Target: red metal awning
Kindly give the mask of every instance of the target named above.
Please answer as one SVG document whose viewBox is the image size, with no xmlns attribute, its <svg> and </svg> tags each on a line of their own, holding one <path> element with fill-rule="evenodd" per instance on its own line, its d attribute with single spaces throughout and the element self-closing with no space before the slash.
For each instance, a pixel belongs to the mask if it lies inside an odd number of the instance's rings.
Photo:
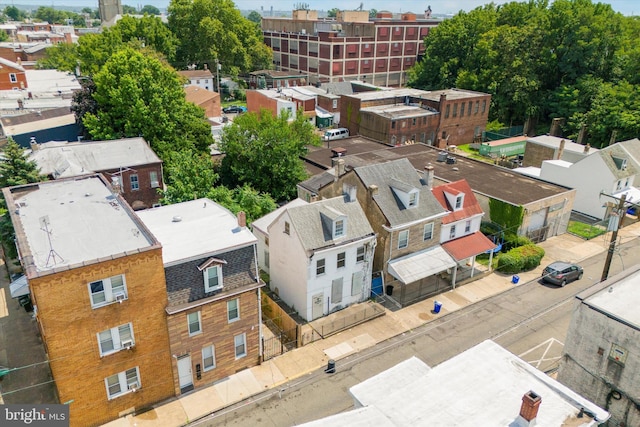
<svg viewBox="0 0 640 427">
<path fill-rule="evenodd" d="M 457 261 L 461 261 L 483 253 L 496 247 L 496 245 L 482 233 L 478 231 L 478 232 L 443 243 L 442 246 L 449 255 Z"/>
</svg>

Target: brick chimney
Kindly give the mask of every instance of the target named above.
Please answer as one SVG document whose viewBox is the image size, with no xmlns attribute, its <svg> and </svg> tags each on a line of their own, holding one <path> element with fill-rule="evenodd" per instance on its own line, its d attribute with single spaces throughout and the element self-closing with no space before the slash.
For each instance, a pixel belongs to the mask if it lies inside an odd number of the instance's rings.
<svg viewBox="0 0 640 427">
<path fill-rule="evenodd" d="M 238 211 L 237 218 L 238 226 L 242 228 L 246 227 L 246 215 L 244 211 L 240 211 L 239 213 Z"/>
<path fill-rule="evenodd" d="M 561 160 L 564 151 L 565 145 L 566 142 L 563 138 L 560 142 L 559 148 L 557 152 L 557 156 L 556 160 Z"/>
<path fill-rule="evenodd" d="M 516 420 L 516 425 L 520 427 L 532 427 L 536 425 L 536 419 L 541 401 L 541 397 L 532 391 L 528 391 L 522 398 L 522 403 L 519 415 Z"/>
<path fill-rule="evenodd" d="M 71 44 L 73 43 L 72 34 L 69 32 L 65 32 L 64 34 L 65 38 L 65 42 L 69 44 Z"/>
<path fill-rule="evenodd" d="M 589 143 L 588 143 L 584 146 L 584 150 L 583 152 L 584 154 L 588 154 L 590 150 L 591 147 Z"/>
<path fill-rule="evenodd" d="M 434 188 L 433 187 L 434 175 L 434 167 L 430 164 L 428 164 L 424 169 L 424 175 L 422 180 L 422 184 L 427 186 L 430 189 Z"/>
<path fill-rule="evenodd" d="M 335 174 L 335 179 L 337 180 L 340 176 L 344 174 L 345 170 L 345 163 L 344 159 L 337 157 L 339 158 L 332 158 L 332 167 L 334 168 Z"/>
</svg>

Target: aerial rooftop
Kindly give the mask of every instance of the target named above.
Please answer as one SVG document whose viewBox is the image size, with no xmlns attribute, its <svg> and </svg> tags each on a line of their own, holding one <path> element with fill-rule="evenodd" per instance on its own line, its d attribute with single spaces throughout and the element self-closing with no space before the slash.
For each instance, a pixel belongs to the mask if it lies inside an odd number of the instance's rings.
<svg viewBox="0 0 640 427">
<path fill-rule="evenodd" d="M 114 196 L 103 177 L 93 175 L 70 179 L 51 181 L 3 189 L 7 204 L 12 210 L 12 218 L 16 231 L 16 237 L 28 278 L 50 273 L 54 270 L 73 268 L 111 258 L 130 254 L 159 247 L 158 243 L 134 214 L 130 207 L 118 197 Z"/>
<path fill-rule="evenodd" d="M 158 207 L 137 212 L 138 216 L 163 245 L 163 262 L 165 267 L 204 257 L 215 253 L 245 246 L 256 242 L 257 240 L 247 227 L 239 227 L 237 218 L 227 209 L 208 199 L 200 199 L 191 201 Z"/>
</svg>

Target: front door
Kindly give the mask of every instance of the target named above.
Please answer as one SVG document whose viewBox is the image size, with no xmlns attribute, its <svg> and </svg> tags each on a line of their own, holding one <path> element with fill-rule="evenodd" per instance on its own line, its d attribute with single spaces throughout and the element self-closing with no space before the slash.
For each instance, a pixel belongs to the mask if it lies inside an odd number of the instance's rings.
<svg viewBox="0 0 640 427">
<path fill-rule="evenodd" d="M 191 359 L 190 355 L 186 355 L 186 356 L 179 358 L 177 362 L 178 367 L 179 385 L 181 390 L 192 385 L 193 381 L 191 363 Z"/>
<path fill-rule="evenodd" d="M 312 296 L 312 319 L 316 319 L 322 317 L 323 313 L 323 294 L 321 293 Z"/>
</svg>

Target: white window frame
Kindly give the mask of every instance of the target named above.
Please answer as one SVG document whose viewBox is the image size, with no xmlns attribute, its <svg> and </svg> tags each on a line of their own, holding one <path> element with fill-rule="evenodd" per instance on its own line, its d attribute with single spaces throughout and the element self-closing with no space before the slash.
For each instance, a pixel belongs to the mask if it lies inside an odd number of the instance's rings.
<svg viewBox="0 0 640 427">
<path fill-rule="evenodd" d="M 452 239 L 456 237 L 456 226 L 455 224 L 450 227 L 450 229 L 449 238 Z"/>
<path fill-rule="evenodd" d="M 409 230 L 403 230 L 398 233 L 398 243 L 397 248 L 399 249 L 403 249 L 407 247 L 408 247 L 409 237 Z"/>
<path fill-rule="evenodd" d="M 326 261 L 323 257 L 322 259 L 318 259 L 316 262 L 316 276 L 320 276 L 325 274 L 326 272 Z"/>
<path fill-rule="evenodd" d="M 232 323 L 236 321 L 240 320 L 240 303 L 239 298 L 235 298 L 228 301 L 227 302 L 227 313 L 228 323 Z M 232 306 L 235 301 L 235 308 L 232 308 Z"/>
<path fill-rule="evenodd" d="M 425 224 L 423 232 L 423 241 L 431 240 L 433 237 L 434 223 L 427 223 L 429 224 Z"/>
<path fill-rule="evenodd" d="M 150 171 L 150 182 L 151 188 L 156 188 L 160 187 L 159 182 L 158 175 L 157 171 Z"/>
<path fill-rule="evenodd" d="M 135 342 L 132 323 L 128 323 L 102 331 L 96 334 L 101 357 L 116 353 L 124 349 L 122 342 L 124 341 L 131 340 L 133 346 Z M 103 348 L 103 344 L 106 344 L 110 343 L 112 349 L 107 349 Z M 106 338 L 108 334 L 108 339 Z"/>
<path fill-rule="evenodd" d="M 471 231 L 471 220 L 467 220 L 465 223 L 465 233 L 467 233 Z"/>
<path fill-rule="evenodd" d="M 219 265 L 213 265 L 203 270 L 203 276 L 205 288 L 205 292 L 207 293 L 219 290 L 223 288 L 223 282 L 222 267 Z M 214 286 L 211 286 L 210 281 L 209 272 L 214 270 L 215 268 L 218 284 Z"/>
<path fill-rule="evenodd" d="M 106 391 L 109 400 L 110 400 L 135 391 L 141 388 L 139 368 L 137 366 L 110 376 L 104 379 Z M 110 380 L 112 386 L 118 386 L 118 391 L 112 393 L 110 390 Z M 136 383 L 138 387 L 133 387 Z"/>
<path fill-rule="evenodd" d="M 128 300 L 128 295 L 125 277 L 123 274 L 108 278 L 92 281 L 87 284 L 91 303 L 93 309 L 105 306 L 116 302 L 116 296 L 120 293 L 124 293 L 124 300 Z M 102 283 L 102 291 L 94 292 L 92 290 L 92 285 Z M 115 288 L 112 283 L 117 278 L 121 278 L 122 282 L 122 285 L 117 285 Z M 103 294 L 104 300 L 100 301 L 101 300 L 96 301 L 94 297 L 99 295 Z"/>
<path fill-rule="evenodd" d="M 198 312 L 188 313 L 187 316 L 187 328 L 189 336 L 193 336 L 201 334 L 202 332 L 201 311 L 196 311 Z M 197 316 L 197 325 L 197 330 L 192 331 L 191 326 L 192 324 L 196 324 L 196 322 L 192 322 L 192 317 L 193 315 Z"/>
<path fill-rule="evenodd" d="M 129 177 L 130 181 L 130 185 L 131 191 L 138 191 L 140 187 L 139 178 L 137 174 L 131 174 Z"/>
<path fill-rule="evenodd" d="M 11 73 L 9 74 L 10 80 L 11 83 L 16 83 L 18 82 L 17 75 L 15 73 Z"/>
<path fill-rule="evenodd" d="M 216 368 L 215 351 L 215 345 L 210 345 L 202 348 L 202 352 L 201 350 L 203 371 L 206 372 L 212 370 Z M 208 359 L 210 361 L 208 364 Z"/>
<path fill-rule="evenodd" d="M 346 252 L 341 252 L 337 254 L 336 261 L 336 266 L 339 270 L 339 268 L 344 268 L 346 265 Z"/>
<path fill-rule="evenodd" d="M 462 208 L 463 206 L 463 197 L 462 195 L 458 195 L 456 198 L 455 206 L 454 210 L 458 210 Z"/>
<path fill-rule="evenodd" d="M 364 246 L 359 246 L 357 249 L 356 263 L 359 263 L 364 262 L 366 253 L 365 246 L 363 245 Z"/>
<path fill-rule="evenodd" d="M 418 200 L 418 193 L 416 192 L 411 192 L 410 194 L 409 192 L 408 205 L 410 207 L 412 207 L 417 206 Z"/>
<path fill-rule="evenodd" d="M 247 355 L 246 338 L 246 333 L 242 333 L 242 334 L 234 336 L 234 348 L 235 358 L 236 360 L 244 357 Z M 239 353 L 238 351 L 240 347 L 243 350 Z"/>
<path fill-rule="evenodd" d="M 338 219 L 334 221 L 334 238 L 343 237 L 345 234 L 345 220 L 343 219 Z"/>
<path fill-rule="evenodd" d="M 332 102 L 332 108 L 335 109 L 338 107 L 338 101 L 337 99 L 333 99 Z"/>
</svg>

